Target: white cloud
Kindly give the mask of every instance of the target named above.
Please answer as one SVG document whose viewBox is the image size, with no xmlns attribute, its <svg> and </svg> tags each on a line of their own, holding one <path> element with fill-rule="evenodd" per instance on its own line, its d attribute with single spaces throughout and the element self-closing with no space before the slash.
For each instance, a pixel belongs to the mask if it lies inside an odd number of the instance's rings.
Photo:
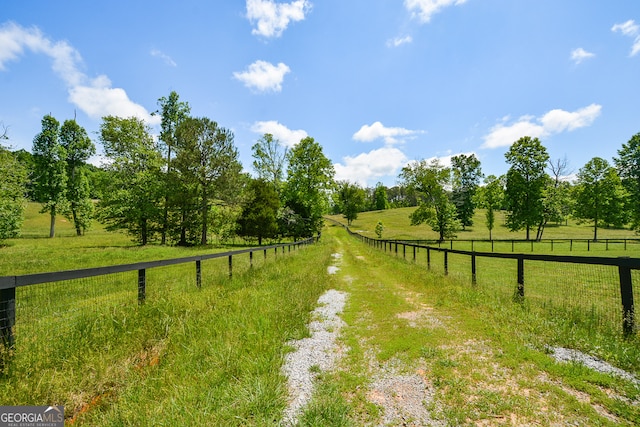
<svg viewBox="0 0 640 427">
<path fill-rule="evenodd" d="M 149 54 L 154 57 L 157 57 L 161 59 L 168 65 L 172 67 L 176 67 L 177 63 L 168 55 L 161 51 L 156 49 L 152 49 Z"/>
<path fill-rule="evenodd" d="M 535 138 L 539 138 L 567 131 L 572 131 L 579 128 L 590 126 L 600 114 L 602 106 L 595 103 L 574 112 L 570 112 L 559 109 L 555 109 L 548 112 L 541 117 L 525 116 L 519 118 L 515 123 L 509 124 L 505 124 L 506 120 L 495 126 L 490 130 L 489 134 L 484 137 L 485 142 L 482 144 L 482 148 L 496 148 L 510 145 L 525 135 Z"/>
<path fill-rule="evenodd" d="M 404 44 L 412 43 L 413 39 L 410 35 L 406 35 L 408 36 L 401 37 L 397 37 L 393 39 L 389 39 L 386 43 L 388 47 L 396 47 L 400 46 Z"/>
<path fill-rule="evenodd" d="M 640 26 L 633 21 L 635 20 L 629 20 L 625 22 L 620 24 L 615 24 L 611 29 L 611 31 L 616 32 L 620 32 L 624 35 L 634 38 L 634 42 L 631 51 L 630 56 L 634 56 L 640 52 Z"/>
<path fill-rule="evenodd" d="M 343 163 L 335 163 L 334 166 L 336 180 L 344 180 L 357 183 L 363 186 L 366 186 L 374 181 L 378 181 L 380 177 L 391 176 L 397 176 L 400 168 L 407 164 L 407 158 L 403 152 L 394 147 L 384 147 L 366 153 L 362 153 L 354 157 L 347 156 L 343 158 Z"/>
<path fill-rule="evenodd" d="M 304 20 L 306 14 L 311 8 L 311 3 L 306 0 L 297 0 L 290 3 L 276 3 L 271 0 L 247 0 L 246 4 L 247 12 L 247 17 L 252 24 L 256 23 L 256 28 L 252 29 L 252 34 L 267 37 L 280 37 L 291 21 L 292 22 Z"/>
<path fill-rule="evenodd" d="M 583 61 L 587 59 L 595 57 L 595 54 L 587 51 L 582 48 L 577 48 L 571 52 L 571 60 L 572 60 L 577 64 L 579 64 Z"/>
<path fill-rule="evenodd" d="M 131 101 L 124 90 L 120 88 L 112 88 L 110 80 L 105 76 L 100 76 L 92 80 L 87 77 L 81 69 L 82 59 L 78 51 L 65 41 L 53 41 L 44 36 L 37 27 L 25 28 L 13 23 L 7 23 L 0 27 L 0 70 L 6 70 L 6 62 L 17 60 L 27 50 L 39 54 L 44 54 L 52 59 L 52 69 L 66 84 L 69 95 L 69 101 L 92 118 L 99 118 L 105 115 L 112 115 L 124 117 L 135 116 L 145 120 L 150 124 L 159 123 L 160 117 L 151 116 L 144 107 Z"/>
<path fill-rule="evenodd" d="M 290 72 L 290 68 L 285 63 L 280 63 L 276 66 L 266 61 L 258 60 L 249 66 L 246 71 L 233 73 L 234 78 L 243 82 L 246 87 L 261 92 L 265 92 L 269 91 L 278 92 L 282 91 L 282 83 L 286 74 Z"/>
<path fill-rule="evenodd" d="M 407 9 L 412 12 L 412 16 L 417 17 L 424 23 L 430 22 L 432 15 L 436 14 L 443 8 L 451 6 L 456 6 L 464 4 L 467 0 L 405 0 L 404 4 Z"/>
<path fill-rule="evenodd" d="M 292 147 L 308 136 L 307 132 L 303 130 L 291 130 L 277 121 L 260 121 L 253 124 L 250 131 L 263 135 L 266 133 L 272 134 L 274 138 L 279 140 L 284 145 L 288 147 Z"/>
<path fill-rule="evenodd" d="M 377 121 L 370 125 L 364 125 L 353 135 L 353 139 L 357 141 L 370 142 L 380 138 L 383 138 L 386 144 L 394 144 L 402 141 L 396 137 L 410 137 L 416 134 L 423 133 L 423 131 L 406 129 L 397 127 L 385 127 L 381 122 Z"/>
</svg>

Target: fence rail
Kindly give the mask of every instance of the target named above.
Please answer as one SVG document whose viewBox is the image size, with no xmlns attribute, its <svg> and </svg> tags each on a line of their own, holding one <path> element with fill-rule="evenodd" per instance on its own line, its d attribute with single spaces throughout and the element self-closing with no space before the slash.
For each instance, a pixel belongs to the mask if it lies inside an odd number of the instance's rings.
<svg viewBox="0 0 640 427">
<path fill-rule="evenodd" d="M 407 248 L 412 252 L 413 261 L 416 262 L 416 251 L 421 249 L 426 251 L 427 268 L 431 269 L 434 262 L 432 252 L 442 253 L 443 272 L 447 276 L 451 267 L 450 255 L 460 255 L 468 259 L 467 270 L 470 274 L 472 284 L 477 284 L 478 270 L 476 261 L 480 258 L 486 258 L 510 260 L 516 261 L 515 276 L 512 283 L 516 285 L 514 296 L 518 299 L 524 301 L 525 295 L 525 262 L 555 265 L 581 265 L 602 266 L 614 268 L 619 287 L 617 291 L 618 303 L 609 305 L 616 305 L 623 332 L 627 337 L 637 331 L 635 319 L 633 277 L 632 271 L 640 271 L 640 259 L 628 257 L 607 257 L 558 255 L 523 253 L 504 253 L 469 250 L 452 249 L 453 241 L 446 247 L 418 243 L 414 241 L 374 239 L 352 231 L 342 223 L 335 221 L 335 223 L 342 226 L 351 234 L 371 246 L 399 255 L 401 249 L 403 258 L 407 258 Z M 637 243 L 637 239 L 606 239 L 612 241 L 623 242 L 626 250 L 627 241 L 633 241 Z M 464 269 L 464 263 L 457 262 L 456 266 L 459 270 Z M 606 293 L 612 291 L 608 289 L 600 293 Z M 546 295 L 538 295 L 538 298 L 544 298 Z M 552 287 L 546 287 L 547 292 Z M 544 294 L 544 290 L 537 293 Z M 566 239 L 574 241 L 579 239 Z"/>
<path fill-rule="evenodd" d="M 317 238 L 313 237 L 299 242 L 278 244 L 217 253 L 178 258 L 100 267 L 14 276 L 0 276 L 0 345 L 4 345 L 5 349 L 13 349 L 15 344 L 14 329 L 16 325 L 16 290 L 25 287 L 48 283 L 69 281 L 79 279 L 136 271 L 138 272 L 136 280 L 138 304 L 144 303 L 146 295 L 147 270 L 180 264 L 195 263 L 194 273 L 196 286 L 201 287 L 202 269 L 202 261 L 219 258 L 228 258 L 228 274 L 231 278 L 233 274 L 233 258 L 243 254 L 249 254 L 249 264 L 253 267 L 254 253 L 262 252 L 265 259 L 271 250 L 276 256 L 278 251 L 284 252 L 315 242 Z"/>
</svg>

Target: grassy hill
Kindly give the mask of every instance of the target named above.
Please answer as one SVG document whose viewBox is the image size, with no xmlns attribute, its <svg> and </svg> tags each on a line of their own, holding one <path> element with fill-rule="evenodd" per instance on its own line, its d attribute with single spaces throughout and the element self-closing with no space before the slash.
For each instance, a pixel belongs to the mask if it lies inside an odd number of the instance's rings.
<svg viewBox="0 0 640 427">
<path fill-rule="evenodd" d="M 359 213 L 358 217 L 352 224 L 351 229 L 367 236 L 375 237 L 375 227 L 378 221 L 382 221 L 384 226 L 383 239 L 438 239 L 438 234 L 427 225 L 411 226 L 409 216 L 416 208 L 411 207 Z M 581 239 L 593 239 L 593 227 L 589 224 L 577 224 L 575 220 L 570 219 L 566 225 L 548 224 L 545 229 L 543 239 L 562 239 L 566 238 Z M 485 221 L 486 210 L 477 208 L 473 220 L 473 226 L 457 233 L 457 239 L 489 239 L 489 234 Z M 525 231 L 513 232 L 509 231 L 505 225 L 505 211 L 496 212 L 496 225 L 493 231 L 493 239 L 522 239 L 526 238 Z M 598 239 L 631 238 L 640 238 L 634 231 L 627 229 L 609 229 L 603 228 L 598 230 Z M 331 215 L 330 218 L 346 224 L 346 220 L 340 215 Z"/>
</svg>

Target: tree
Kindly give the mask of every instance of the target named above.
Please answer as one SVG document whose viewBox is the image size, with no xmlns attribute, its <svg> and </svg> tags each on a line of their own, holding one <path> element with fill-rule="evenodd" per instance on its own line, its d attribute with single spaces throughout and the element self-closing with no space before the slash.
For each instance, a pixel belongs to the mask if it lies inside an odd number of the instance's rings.
<svg viewBox="0 0 640 427">
<path fill-rule="evenodd" d="M 489 239 L 492 240 L 492 231 L 495 226 L 495 211 L 501 208 L 504 196 L 504 180 L 493 175 L 489 175 L 484 179 L 485 186 L 479 188 L 476 194 L 477 205 L 486 209 L 486 225 L 489 231 Z"/>
<path fill-rule="evenodd" d="M 60 130 L 60 143 L 65 150 L 66 156 L 67 192 L 66 197 L 72 221 L 75 227 L 77 236 L 82 235 L 90 225 L 94 211 L 92 202 L 90 198 L 90 188 L 85 165 L 90 156 L 95 153 L 95 146 L 89 138 L 85 129 L 77 124 L 76 120 L 66 120 L 63 124 Z"/>
<path fill-rule="evenodd" d="M 66 151 L 59 142 L 60 124 L 52 115 L 45 115 L 42 120 L 42 131 L 34 138 L 32 150 L 35 164 L 33 179 L 35 185 L 34 192 L 34 198 L 43 205 L 42 212 L 48 212 L 50 216 L 50 238 L 55 237 L 55 223 L 57 213 L 65 210 L 67 185 L 66 164 Z"/>
<path fill-rule="evenodd" d="M 108 116 L 103 118 L 103 122 L 100 127 L 100 140 L 104 148 L 105 155 L 109 160 L 106 168 L 110 173 L 110 180 L 99 205 L 100 209 L 99 214 L 101 218 L 107 225 L 107 230 L 125 230 L 141 244 L 146 245 L 160 228 L 163 196 L 161 167 L 163 163 L 161 154 L 150 133 L 149 127 L 140 119 L 134 117 L 126 118 Z"/>
<path fill-rule="evenodd" d="M 525 136 L 516 141 L 505 155 L 507 161 L 511 166 L 507 173 L 506 180 L 505 199 L 509 213 L 507 217 L 506 225 L 512 231 L 526 229 L 526 239 L 530 240 L 530 229 L 543 221 L 543 191 L 545 183 L 548 178 L 545 172 L 545 166 L 549 158 L 545 148 L 538 139 Z"/>
<path fill-rule="evenodd" d="M 579 170 L 575 198 L 576 196 L 575 215 L 578 219 L 593 222 L 594 232 L 593 240 L 597 240 L 598 227 L 605 225 L 621 226 L 626 220 L 624 213 L 624 201 L 625 193 L 616 170 L 604 159 L 595 156 Z"/>
<path fill-rule="evenodd" d="M 280 203 L 277 192 L 272 184 L 262 179 L 254 179 L 250 181 L 248 190 L 250 194 L 249 198 L 245 203 L 242 212 L 238 221 L 239 225 L 239 230 L 238 234 L 241 236 L 258 237 L 258 245 L 262 245 L 263 238 L 273 238 L 277 236 L 278 232 L 278 224 L 277 217 Z"/>
<path fill-rule="evenodd" d="M 386 187 L 382 183 L 378 182 L 373 192 L 373 199 L 372 210 L 383 210 L 389 208 L 389 203 L 387 199 L 387 194 Z"/>
<path fill-rule="evenodd" d="M 172 154 L 174 154 L 176 142 L 176 130 L 178 126 L 190 114 L 190 107 L 188 103 L 179 101 L 179 96 L 177 92 L 171 91 L 168 97 L 161 97 L 158 101 L 159 110 L 152 114 L 161 114 L 161 131 L 159 139 L 161 143 L 161 149 L 165 152 L 166 170 L 164 178 L 165 184 L 165 190 L 162 222 L 161 231 L 161 243 L 165 245 L 169 219 L 169 211 L 171 203 L 171 196 L 180 194 L 175 186 L 176 180 L 172 173 Z"/>
<path fill-rule="evenodd" d="M 274 139 L 272 134 L 265 133 L 252 147 L 254 161 L 252 166 L 260 178 L 273 185 L 277 192 L 280 192 L 284 175 L 288 151 L 287 147 L 283 147 L 278 139 Z"/>
<path fill-rule="evenodd" d="M 628 194 L 627 203 L 627 209 L 630 214 L 631 224 L 633 229 L 640 232 L 640 133 L 636 133 L 618 152 L 618 157 L 613 159 L 618 171 L 618 173 Z"/>
<path fill-rule="evenodd" d="M 242 167 L 238 159 L 238 153 L 234 143 L 234 136 L 232 132 L 219 126 L 216 122 L 206 118 L 189 118 L 183 120 L 176 130 L 177 150 L 175 162 L 177 169 L 187 184 L 192 186 L 198 207 L 200 227 L 200 244 L 206 245 L 208 241 L 207 235 L 212 204 L 216 200 L 224 202 L 229 200 L 239 193 L 239 180 Z"/>
<path fill-rule="evenodd" d="M 451 157 L 453 176 L 453 182 L 452 199 L 456 208 L 457 216 L 464 230 L 466 226 L 473 225 L 473 218 L 475 207 L 475 201 L 474 196 L 479 185 L 482 174 L 479 161 L 474 154 L 469 155 L 462 154 Z"/>
<path fill-rule="evenodd" d="M 26 183 L 27 179 L 26 170 L 10 151 L 0 144 L 0 241 L 18 236 L 22 224 L 25 205 Z M 6 139 L 6 133 L 0 134 L 0 139 Z"/>
<path fill-rule="evenodd" d="M 283 192 L 284 205 L 292 210 L 299 218 L 296 228 L 287 230 L 287 233 L 295 238 L 300 237 L 308 237 L 320 232 L 323 222 L 322 216 L 329 210 L 329 199 L 328 195 L 333 186 L 333 178 L 335 173 L 332 163 L 324 154 L 320 145 L 311 137 L 306 137 L 290 150 L 287 156 L 288 163 L 287 178 Z"/>
<path fill-rule="evenodd" d="M 342 181 L 337 183 L 337 190 L 334 194 L 336 204 L 345 219 L 347 219 L 348 226 L 350 226 L 353 220 L 357 219 L 358 213 L 364 209 L 365 201 L 365 190 L 356 184 L 351 183 L 347 181 Z"/>
<path fill-rule="evenodd" d="M 418 225 L 426 222 L 435 231 L 439 233 L 439 239 L 452 238 L 461 227 L 456 215 L 456 210 L 445 188 L 451 184 L 451 170 L 443 166 L 436 159 L 430 162 L 423 160 L 409 164 L 403 168 L 400 176 L 403 180 L 405 185 L 417 193 L 420 203 L 417 209 L 410 215 L 411 225 Z"/>
<path fill-rule="evenodd" d="M 384 226 L 382 222 L 380 221 L 379 220 L 375 227 L 375 232 L 379 240 L 380 239 L 382 238 L 382 234 L 384 230 Z"/>
</svg>

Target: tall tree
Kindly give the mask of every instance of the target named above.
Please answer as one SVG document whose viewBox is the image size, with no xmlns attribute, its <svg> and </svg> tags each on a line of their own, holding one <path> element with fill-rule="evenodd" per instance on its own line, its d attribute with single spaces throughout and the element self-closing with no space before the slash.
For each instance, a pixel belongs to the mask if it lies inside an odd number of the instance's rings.
<svg viewBox="0 0 640 427">
<path fill-rule="evenodd" d="M 90 198 L 90 189 L 86 169 L 86 162 L 95 152 L 95 147 L 84 128 L 78 125 L 75 120 L 66 120 L 63 124 L 60 130 L 60 142 L 66 153 L 66 171 L 68 180 L 67 187 L 67 198 L 71 219 L 75 227 L 77 236 L 82 235 L 85 230 L 89 227 L 93 214 L 93 204 Z"/>
<path fill-rule="evenodd" d="M 15 157 L 10 151 L 0 144 L 0 241 L 18 236 L 23 219 L 25 204 L 26 184 L 27 178 L 26 169 Z M 3 139 L 1 134 L 0 139 Z"/>
<path fill-rule="evenodd" d="M 99 205 L 101 218 L 107 225 L 107 230 L 125 230 L 141 244 L 146 245 L 160 228 L 163 196 L 161 168 L 163 164 L 162 156 L 150 133 L 149 127 L 140 119 L 134 117 L 126 118 L 108 116 L 103 118 L 103 122 L 100 127 L 100 140 L 104 148 L 105 155 L 109 160 L 106 167 L 110 174 L 110 180 Z"/>
<path fill-rule="evenodd" d="M 626 143 L 618 151 L 618 157 L 614 161 L 623 184 L 628 192 L 627 207 L 631 217 L 631 224 L 633 229 L 640 232 L 640 133 L 637 133 Z"/>
<path fill-rule="evenodd" d="M 258 237 L 258 245 L 262 245 L 263 238 L 272 238 L 277 236 L 278 232 L 278 225 L 277 216 L 280 203 L 277 192 L 272 184 L 262 179 L 255 179 L 250 181 L 248 191 L 250 194 L 248 199 L 245 203 L 240 217 L 238 221 L 239 225 L 239 235 L 243 236 Z"/>
<path fill-rule="evenodd" d="M 161 148 L 165 153 L 166 170 L 164 178 L 164 186 L 165 190 L 163 212 L 161 231 L 161 244 L 165 244 L 169 222 L 169 211 L 171 203 L 171 195 L 179 195 L 178 189 L 174 187 L 178 182 L 173 175 L 172 158 L 175 153 L 176 139 L 176 130 L 181 121 L 187 118 L 190 112 L 190 107 L 188 103 L 179 101 L 179 96 L 177 92 L 171 91 L 168 97 L 161 97 L 158 101 L 159 109 L 153 114 L 160 114 L 161 118 L 161 130 L 159 139 L 161 143 Z"/>
<path fill-rule="evenodd" d="M 453 175 L 452 200 L 455 205 L 457 213 L 457 217 L 462 225 L 463 229 L 467 226 L 473 225 L 473 217 L 475 209 L 475 199 L 474 197 L 482 176 L 480 162 L 474 154 L 467 155 L 461 154 L 451 158 Z"/>
<path fill-rule="evenodd" d="M 353 220 L 357 219 L 359 213 L 364 209 L 365 201 L 365 191 L 359 185 L 345 181 L 337 182 L 337 190 L 334 194 L 334 200 L 339 209 L 339 211 L 347 221 L 348 225 L 350 226 Z"/>
<path fill-rule="evenodd" d="M 332 189 L 334 184 L 333 180 L 335 172 L 331 161 L 324 155 L 321 145 L 311 137 L 306 137 L 290 150 L 287 156 L 288 164 L 287 179 L 283 193 L 284 204 L 300 217 L 299 227 L 288 232 L 295 238 L 300 237 L 308 237 L 320 232 L 323 222 L 322 215 L 328 212 L 329 204 L 328 192 Z"/>
<path fill-rule="evenodd" d="M 495 211 L 501 208 L 504 196 L 504 180 L 493 175 L 489 175 L 484 180 L 484 187 L 480 187 L 476 195 L 476 199 L 479 206 L 486 209 L 486 225 L 489 232 L 489 239 L 492 240 L 492 231 L 495 227 Z"/>
<path fill-rule="evenodd" d="M 380 182 L 378 182 L 373 192 L 373 197 L 372 210 L 383 210 L 389 208 L 389 203 L 387 197 L 387 191 L 385 186 Z"/>
<path fill-rule="evenodd" d="M 33 179 L 35 185 L 34 192 L 34 198 L 43 205 L 42 212 L 48 212 L 50 216 L 50 227 L 49 238 L 55 237 L 55 224 L 57 212 L 64 211 L 66 202 L 67 177 L 66 170 L 66 152 L 59 139 L 60 124 L 52 115 L 45 115 L 42 120 L 42 131 L 34 138 L 32 150 L 35 164 Z"/>
<path fill-rule="evenodd" d="M 598 228 L 604 225 L 620 226 L 625 222 L 624 211 L 624 199 L 625 193 L 616 170 L 604 159 L 595 156 L 579 170 L 575 194 L 576 198 L 575 215 L 577 219 L 593 222 L 594 233 L 592 238 L 597 241 L 598 235 Z"/>
<path fill-rule="evenodd" d="M 283 147 L 279 140 L 274 138 L 272 134 L 265 133 L 252 147 L 254 161 L 253 162 L 253 167 L 259 177 L 267 182 L 271 183 L 278 192 L 280 192 L 282 185 L 284 173 L 286 169 L 286 162 L 288 151 L 287 147 Z"/>
<path fill-rule="evenodd" d="M 404 184 L 418 195 L 420 203 L 417 209 L 410 215 L 411 225 L 418 225 L 425 222 L 432 227 L 432 230 L 439 233 L 439 239 L 452 238 L 461 226 L 456 216 L 456 210 L 446 190 L 451 184 L 451 169 L 440 164 L 439 159 L 429 162 L 423 160 L 409 164 L 403 168 L 400 176 Z"/>
<path fill-rule="evenodd" d="M 543 189 L 548 178 L 545 172 L 545 166 L 549 158 L 546 149 L 537 138 L 526 136 L 516 141 L 505 155 L 507 161 L 511 166 L 507 173 L 506 180 L 505 199 L 509 213 L 506 222 L 508 227 L 511 231 L 526 230 L 526 239 L 529 240 L 531 228 L 540 224 L 543 219 Z"/>
<path fill-rule="evenodd" d="M 189 118 L 183 120 L 176 129 L 177 151 L 175 162 L 176 168 L 187 183 L 193 184 L 196 191 L 200 225 L 200 244 L 206 245 L 208 241 L 209 216 L 212 204 L 216 200 L 222 201 L 229 200 L 238 193 L 239 182 L 242 166 L 238 159 L 238 153 L 234 143 L 234 136 L 231 131 L 219 126 L 216 122 L 206 118 Z"/>
</svg>

